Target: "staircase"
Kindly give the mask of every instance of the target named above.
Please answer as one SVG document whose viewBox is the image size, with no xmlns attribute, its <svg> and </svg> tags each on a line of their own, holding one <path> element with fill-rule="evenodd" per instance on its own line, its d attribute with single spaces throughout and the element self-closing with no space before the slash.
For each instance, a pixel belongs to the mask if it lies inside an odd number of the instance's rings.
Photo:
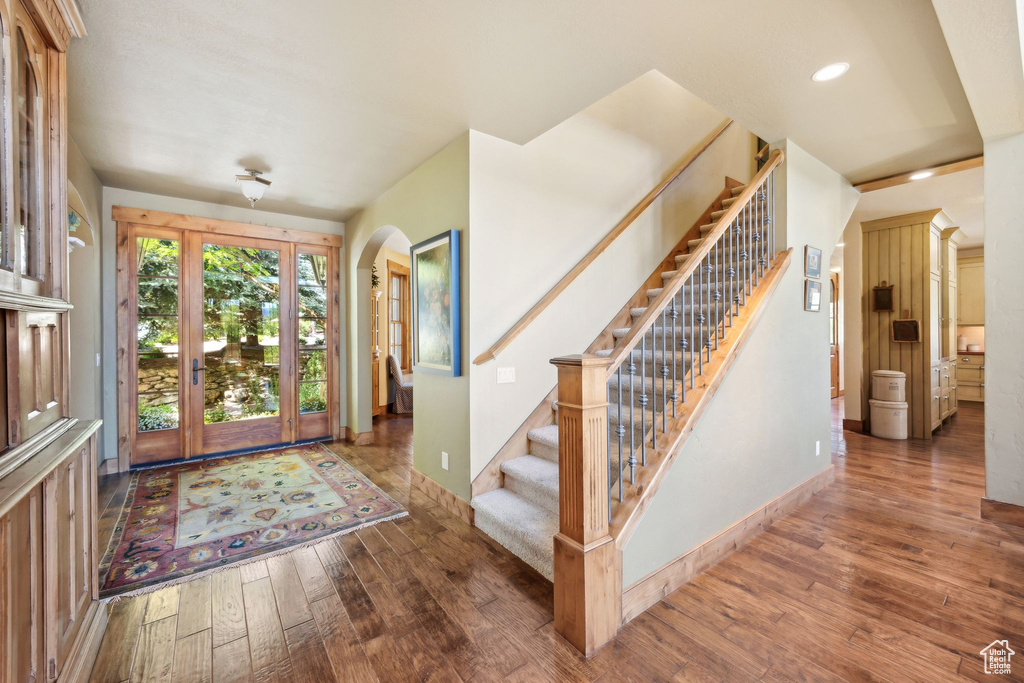
<svg viewBox="0 0 1024 683">
<path fill-rule="evenodd" d="M 748 193 L 747 186 L 735 187 L 699 230 L 699 237 L 687 241 L 686 252 L 672 257 L 660 274 L 661 286 L 646 290 L 646 305 L 629 308 L 630 327 L 613 328 L 610 336 L 615 347 L 593 350 L 593 355 L 610 360 L 607 382 L 607 432 L 609 520 L 614 506 L 644 492 L 636 487 L 637 468 L 643 467 L 661 444 L 677 436 L 669 426 L 685 409 L 688 393 L 705 386 L 705 368 L 721 362 L 719 346 L 726 338 L 735 320 L 742 319 L 760 284 L 767 281 L 774 256 L 770 175 L 771 168 L 755 177 L 756 186 Z M 559 531 L 559 444 L 558 405 L 551 402 L 551 423 L 528 431 L 528 452 L 501 463 L 502 487 L 474 497 L 475 525 L 548 578 L 554 580 L 553 538 Z"/>
</svg>

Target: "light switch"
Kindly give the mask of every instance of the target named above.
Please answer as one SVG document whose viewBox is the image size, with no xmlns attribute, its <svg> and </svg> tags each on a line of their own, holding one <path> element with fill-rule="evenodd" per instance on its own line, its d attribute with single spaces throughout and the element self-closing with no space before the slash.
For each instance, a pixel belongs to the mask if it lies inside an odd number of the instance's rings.
<svg viewBox="0 0 1024 683">
<path fill-rule="evenodd" d="M 441 465 L 443 470 L 449 470 L 449 458 L 448 453 L 441 451 Z"/>
<path fill-rule="evenodd" d="M 514 383 L 515 381 L 515 368 L 512 367 L 497 368 L 497 384 Z"/>
</svg>

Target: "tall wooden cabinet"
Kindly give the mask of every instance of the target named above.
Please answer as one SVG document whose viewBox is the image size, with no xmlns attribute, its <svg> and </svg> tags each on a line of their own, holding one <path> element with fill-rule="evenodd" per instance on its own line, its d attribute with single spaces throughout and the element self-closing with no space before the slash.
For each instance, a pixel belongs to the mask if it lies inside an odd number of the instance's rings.
<svg viewBox="0 0 1024 683">
<path fill-rule="evenodd" d="M 66 52 L 70 39 L 85 34 L 75 0 L 0 0 L 0 109 L 0 264 L 0 381 L 6 390 L 0 394 L 0 601 L 0 682 L 80 680 L 87 676 L 105 625 L 105 613 L 98 600 L 97 572 L 96 433 L 99 423 L 77 421 L 68 411 L 69 310 L 67 286 L 67 195 Z"/>
<path fill-rule="evenodd" d="M 961 233 L 950 225 L 949 219 L 940 209 L 862 223 L 864 294 L 863 298 L 864 364 L 866 379 L 875 369 L 898 370 L 907 374 L 908 432 L 912 438 L 930 439 L 932 431 L 956 411 L 955 337 L 956 281 L 956 244 Z M 892 322 L 905 319 L 918 320 L 921 340 L 914 342 L 898 342 L 893 339 Z M 873 303 L 875 287 L 892 286 L 893 310 L 876 310 Z M 869 414 L 868 405 L 863 405 L 864 414 Z"/>
<path fill-rule="evenodd" d="M 970 256 L 960 260 L 957 267 L 959 284 L 958 295 L 958 324 L 968 326 L 980 326 L 985 324 L 984 283 L 984 269 L 983 256 Z"/>
</svg>

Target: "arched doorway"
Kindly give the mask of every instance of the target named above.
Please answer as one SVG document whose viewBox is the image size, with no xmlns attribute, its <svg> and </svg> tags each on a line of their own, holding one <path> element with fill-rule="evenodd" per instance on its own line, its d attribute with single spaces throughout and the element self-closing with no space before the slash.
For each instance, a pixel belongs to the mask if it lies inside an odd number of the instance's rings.
<svg viewBox="0 0 1024 683">
<path fill-rule="evenodd" d="M 361 252 L 357 265 L 356 292 L 358 312 L 356 342 L 357 395 L 351 398 L 358 407 L 359 427 L 352 436 L 357 443 L 368 443 L 375 439 L 370 435 L 382 422 L 397 418 L 403 419 L 411 437 L 412 400 L 411 321 L 410 239 L 398 227 L 388 225 L 378 228 L 367 241 Z"/>
</svg>

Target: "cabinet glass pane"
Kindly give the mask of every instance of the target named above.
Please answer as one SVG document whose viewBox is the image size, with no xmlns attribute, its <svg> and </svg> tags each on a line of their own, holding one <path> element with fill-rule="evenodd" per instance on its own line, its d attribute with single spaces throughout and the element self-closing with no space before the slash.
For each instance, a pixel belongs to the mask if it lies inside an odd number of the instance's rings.
<svg viewBox="0 0 1024 683">
<path fill-rule="evenodd" d="M 279 415 L 280 395 L 279 314 L 280 300 L 278 251 L 218 245 L 203 245 L 204 276 L 204 420 L 208 424 Z"/>
<path fill-rule="evenodd" d="M 39 84 L 32 60 L 32 55 L 22 31 L 19 27 L 16 52 L 17 88 L 15 99 L 17 123 L 16 128 L 18 155 L 17 171 L 19 184 L 16 199 L 17 204 L 15 212 L 19 225 L 22 272 L 29 277 L 40 278 L 44 276 L 40 219 L 42 210 L 40 206 L 41 180 L 40 117 Z"/>
</svg>

